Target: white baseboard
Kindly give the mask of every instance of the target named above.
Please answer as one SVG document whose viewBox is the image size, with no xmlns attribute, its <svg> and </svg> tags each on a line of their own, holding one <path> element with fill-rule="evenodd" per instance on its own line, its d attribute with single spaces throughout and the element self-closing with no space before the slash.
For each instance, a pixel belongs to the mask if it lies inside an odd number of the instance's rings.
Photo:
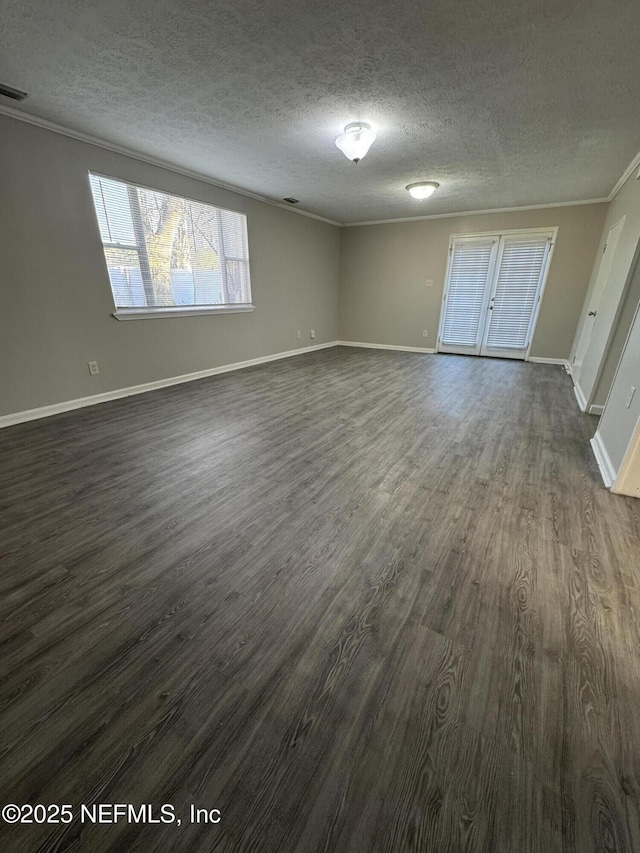
<svg viewBox="0 0 640 853">
<path fill-rule="evenodd" d="M 578 382 L 576 380 L 574 383 L 574 393 L 581 411 L 585 412 L 587 409 L 587 401 Z"/>
<path fill-rule="evenodd" d="M 570 373 L 570 367 L 569 363 L 566 359 L 556 358 L 534 357 L 529 357 L 528 361 L 536 363 L 559 365 L 563 366 L 568 373 Z"/>
<path fill-rule="evenodd" d="M 597 431 L 590 441 L 602 478 L 606 487 L 610 488 L 616 478 L 616 472 L 607 452 L 606 448 L 598 431 Z"/>
<path fill-rule="evenodd" d="M 425 348 L 396 345 L 389 345 L 372 343 L 349 341 L 338 341 L 337 344 L 343 346 L 382 349 L 389 350 L 434 354 L 438 351 L 434 348 Z M 564 366 L 565 370 L 569 373 L 571 372 L 569 363 L 566 359 L 556 358 L 531 357 L 527 360 L 536 363 L 551 364 Z"/>
<path fill-rule="evenodd" d="M 372 343 L 345 341 L 338 341 L 336 345 L 343 346 L 365 348 L 369 348 L 408 352 L 413 352 L 427 354 L 435 354 L 436 350 L 433 348 L 424 348 L 394 345 L 388 345 Z"/>
<path fill-rule="evenodd" d="M 596 415 L 602 415 L 604 408 L 605 407 L 602 405 L 593 404 L 589 406 L 589 414 Z"/>
<path fill-rule="evenodd" d="M 117 399 L 148 392 L 162 388 L 266 363 L 315 351 L 336 346 L 338 342 L 334 341 L 326 343 L 319 344 L 220 366 L 196 372 L 114 390 L 87 397 L 75 399 L 37 408 L 0 416 L 0 428 L 50 416 L 79 408 L 91 406 Z"/>
</svg>

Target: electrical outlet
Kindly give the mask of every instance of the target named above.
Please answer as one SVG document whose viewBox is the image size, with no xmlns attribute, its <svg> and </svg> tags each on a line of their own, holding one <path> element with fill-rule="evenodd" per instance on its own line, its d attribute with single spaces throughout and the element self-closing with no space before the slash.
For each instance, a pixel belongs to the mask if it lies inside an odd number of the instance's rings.
<svg viewBox="0 0 640 853">
<path fill-rule="evenodd" d="M 299 330 L 297 330 L 297 339 L 300 340 L 301 338 L 301 331 Z"/>
<path fill-rule="evenodd" d="M 88 366 L 90 374 L 94 376 L 99 374 L 99 369 L 98 362 L 96 361 L 90 361 L 89 363 L 88 361 Z"/>
<path fill-rule="evenodd" d="M 433 280 L 429 279 L 428 278 L 425 282 L 425 286 L 428 288 L 433 286 Z"/>
<path fill-rule="evenodd" d="M 626 408 L 630 408 L 632 402 L 635 394 L 636 389 L 634 386 L 630 386 L 629 392 L 626 399 Z"/>
<path fill-rule="evenodd" d="M 426 339 L 428 336 L 428 330 L 424 329 L 422 333 L 422 337 Z"/>
<path fill-rule="evenodd" d="M 315 330 L 310 330 L 310 339 L 315 339 L 316 335 L 316 334 Z"/>
</svg>

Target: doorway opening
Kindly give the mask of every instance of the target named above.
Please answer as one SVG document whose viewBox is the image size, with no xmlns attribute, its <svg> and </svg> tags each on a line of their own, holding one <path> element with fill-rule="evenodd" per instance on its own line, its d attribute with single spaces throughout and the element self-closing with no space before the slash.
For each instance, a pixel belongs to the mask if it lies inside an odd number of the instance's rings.
<svg viewBox="0 0 640 853">
<path fill-rule="evenodd" d="M 448 265 L 438 339 L 438 352 L 518 359 L 527 359 L 552 254 L 557 229 L 534 230 L 453 237 L 450 244 Z"/>
<path fill-rule="evenodd" d="M 595 281 L 571 366 L 572 377 L 575 391 L 580 407 L 584 411 L 591 411 L 591 404 L 596 402 L 596 390 L 599 383 L 620 312 L 627 285 L 626 270 L 621 274 L 618 252 L 620 238 L 623 232 L 625 221 L 624 216 L 609 229 L 602 254 Z M 598 413 L 602 411 L 602 406 L 596 406 Z"/>
</svg>

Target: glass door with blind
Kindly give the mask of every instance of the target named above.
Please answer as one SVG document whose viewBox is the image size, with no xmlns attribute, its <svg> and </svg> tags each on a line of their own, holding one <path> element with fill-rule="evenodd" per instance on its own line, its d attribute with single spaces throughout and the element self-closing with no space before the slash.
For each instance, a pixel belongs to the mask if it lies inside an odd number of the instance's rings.
<svg viewBox="0 0 640 853">
<path fill-rule="evenodd" d="M 493 280 L 500 240 L 499 236 L 481 238 L 467 237 L 456 238 L 451 245 L 448 273 L 438 341 L 438 351 L 479 356 L 481 349 L 492 281 Z"/>
<path fill-rule="evenodd" d="M 488 236 L 455 238 L 452 243 L 437 349 L 442 352 L 520 359 L 525 359 L 532 335 L 539 301 L 549 262 L 554 233 L 551 231 Z"/>
</svg>

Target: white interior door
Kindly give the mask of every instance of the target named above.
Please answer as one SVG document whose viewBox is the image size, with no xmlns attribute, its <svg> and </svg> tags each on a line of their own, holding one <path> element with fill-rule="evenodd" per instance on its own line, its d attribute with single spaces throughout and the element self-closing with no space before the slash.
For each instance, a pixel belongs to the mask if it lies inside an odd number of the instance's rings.
<svg viewBox="0 0 640 853">
<path fill-rule="evenodd" d="M 452 242 L 438 342 L 438 351 L 463 354 L 525 359 L 533 331 L 538 305 L 549 262 L 553 232 L 534 232 L 492 236 L 455 238 Z"/>
<path fill-rule="evenodd" d="M 519 359 L 525 359 L 530 342 L 542 284 L 546 273 L 547 262 L 552 240 L 551 235 L 523 236 L 506 236 L 501 238 L 497 266 L 488 307 L 488 315 L 480 355 Z"/>
<path fill-rule="evenodd" d="M 443 352 L 474 355 L 478 355 L 480 351 L 491 284 L 493 277 L 499 244 L 499 236 L 475 238 L 456 238 L 451 245 L 446 287 L 441 319 L 438 344 L 438 350 Z"/>
<path fill-rule="evenodd" d="M 592 395 L 621 297 L 625 282 L 624 276 L 618 276 L 615 281 L 610 281 L 612 265 L 624 223 L 624 217 L 609 230 L 588 309 L 572 365 L 572 373 L 574 382 L 578 388 L 586 407 Z"/>
</svg>

